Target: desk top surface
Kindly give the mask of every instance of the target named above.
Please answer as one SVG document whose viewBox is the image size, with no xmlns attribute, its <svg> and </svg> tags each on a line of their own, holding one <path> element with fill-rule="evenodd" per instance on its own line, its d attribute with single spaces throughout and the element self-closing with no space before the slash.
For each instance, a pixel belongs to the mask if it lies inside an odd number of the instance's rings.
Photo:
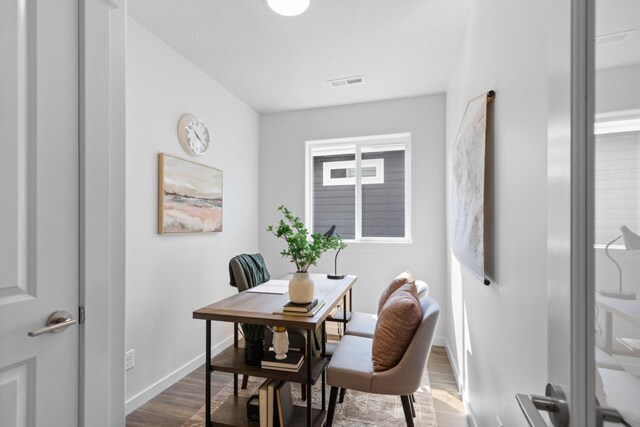
<svg viewBox="0 0 640 427">
<path fill-rule="evenodd" d="M 638 299 L 630 300 L 608 297 L 598 294 L 596 294 L 596 304 L 603 309 L 619 316 L 640 327 L 640 300 Z"/>
<path fill-rule="evenodd" d="M 288 293 L 282 294 L 268 294 L 248 292 L 242 292 L 194 311 L 193 318 L 207 320 L 257 324 L 314 330 L 320 326 L 357 280 L 357 276 L 349 275 L 340 280 L 332 280 L 327 278 L 325 274 L 310 274 L 315 286 L 315 298 L 324 304 L 313 317 L 305 317 L 292 315 L 274 314 L 274 312 L 290 301 Z M 281 278 L 286 280 L 291 279 L 292 275 L 287 275 Z"/>
</svg>

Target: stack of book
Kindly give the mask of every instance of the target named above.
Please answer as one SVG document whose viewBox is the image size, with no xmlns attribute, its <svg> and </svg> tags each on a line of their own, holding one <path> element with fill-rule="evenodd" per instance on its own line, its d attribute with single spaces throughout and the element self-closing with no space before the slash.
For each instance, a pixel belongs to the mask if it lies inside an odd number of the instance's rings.
<svg viewBox="0 0 640 427">
<path fill-rule="evenodd" d="M 318 304 L 318 299 L 314 298 L 312 302 L 303 304 L 293 303 L 294 302 L 289 302 L 283 306 L 283 312 L 307 313 L 314 309 Z"/>
<path fill-rule="evenodd" d="M 267 379 L 259 388 L 259 397 L 260 417 L 259 421 L 260 427 L 286 427 L 291 421 L 293 417 L 293 404 L 290 383 L 283 381 Z"/>
<path fill-rule="evenodd" d="M 274 314 L 293 315 L 298 316 L 313 317 L 319 310 L 324 305 L 324 301 L 319 301 L 315 299 L 310 303 L 300 304 L 289 302 L 274 312 Z"/>
<path fill-rule="evenodd" d="M 302 353 L 291 351 L 288 352 L 286 358 L 280 360 L 275 357 L 276 355 L 274 351 L 268 351 L 261 361 L 261 368 L 266 369 L 277 370 L 291 372 L 298 372 L 300 369 L 304 361 L 304 357 Z"/>
</svg>

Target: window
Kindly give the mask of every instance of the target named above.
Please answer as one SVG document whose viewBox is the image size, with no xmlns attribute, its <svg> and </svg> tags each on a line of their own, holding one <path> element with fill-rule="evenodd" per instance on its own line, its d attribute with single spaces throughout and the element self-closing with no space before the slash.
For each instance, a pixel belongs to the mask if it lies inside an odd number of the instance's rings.
<svg viewBox="0 0 640 427">
<path fill-rule="evenodd" d="M 356 175 L 356 170 L 355 161 L 325 161 L 323 164 L 323 186 L 346 185 L 355 185 Z M 384 184 L 384 158 L 361 160 L 362 184 Z"/>
<path fill-rule="evenodd" d="M 335 223 L 337 232 L 344 240 L 367 241 L 410 241 L 410 134 L 394 134 L 381 136 L 319 141 L 306 141 L 307 166 L 306 220 L 313 232 L 325 233 Z"/>
<path fill-rule="evenodd" d="M 601 114 L 596 116 L 595 135 L 595 245 L 605 245 L 620 234 L 620 227 L 625 225 L 635 232 L 640 232 L 640 206 L 638 206 L 638 196 L 640 192 L 640 109 L 631 111 Z"/>
</svg>

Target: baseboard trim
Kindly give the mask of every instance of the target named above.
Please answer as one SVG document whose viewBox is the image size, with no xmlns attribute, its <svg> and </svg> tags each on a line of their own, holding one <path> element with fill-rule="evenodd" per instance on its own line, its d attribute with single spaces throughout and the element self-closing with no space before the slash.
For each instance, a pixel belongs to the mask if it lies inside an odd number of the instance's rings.
<svg viewBox="0 0 640 427">
<path fill-rule="evenodd" d="M 467 416 L 467 420 L 470 426 L 473 427 L 478 427 L 478 423 L 477 423 L 473 414 L 472 411 L 468 410 Z"/>
<path fill-rule="evenodd" d="M 463 392 L 463 388 L 462 378 L 459 373 L 460 372 L 457 363 L 457 359 L 453 355 L 447 338 L 444 338 L 445 344 L 444 346 L 446 350 L 454 376 L 457 385 L 458 391 L 463 401 L 463 404 L 467 413 L 467 421 L 471 427 L 478 427 L 478 424 L 471 409 L 469 402 L 465 397 L 465 393 Z"/>
<path fill-rule="evenodd" d="M 434 337 L 432 345 L 434 346 L 443 347 L 447 348 L 447 343 L 446 338 L 442 337 Z"/>
<path fill-rule="evenodd" d="M 450 362 L 454 376 L 457 386 L 459 393 L 462 395 L 461 379 L 457 363 L 457 359 L 452 354 L 449 343 L 447 338 L 443 338 L 444 342 L 444 346 L 446 350 L 448 358 Z"/>
<path fill-rule="evenodd" d="M 201 365 L 205 357 L 204 352 L 191 361 L 180 367 L 173 372 L 158 381 L 126 401 L 125 404 L 125 414 L 127 415 L 134 411 L 162 392 L 172 385 L 179 381 Z M 216 345 L 212 347 L 212 356 L 216 355 L 233 343 L 233 336 L 229 336 Z"/>
</svg>

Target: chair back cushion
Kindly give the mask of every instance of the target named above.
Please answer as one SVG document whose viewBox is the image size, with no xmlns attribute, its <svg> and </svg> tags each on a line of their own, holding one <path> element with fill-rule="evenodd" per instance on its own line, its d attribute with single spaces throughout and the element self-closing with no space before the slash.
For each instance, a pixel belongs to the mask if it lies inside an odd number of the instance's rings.
<svg viewBox="0 0 640 427">
<path fill-rule="evenodd" d="M 382 293 L 379 302 L 378 309 L 377 313 L 379 314 L 387 300 L 392 294 L 402 286 L 407 283 L 413 283 L 415 279 L 412 273 L 408 270 L 399 274 L 388 286 Z"/>
<path fill-rule="evenodd" d="M 371 392 L 380 394 L 399 395 L 410 395 L 419 389 L 430 352 L 438 321 L 440 309 L 439 304 L 431 298 L 423 296 L 420 300 L 422 315 L 421 322 L 410 344 L 401 360 L 394 368 L 381 372 L 374 372 L 371 384 Z"/>
<path fill-rule="evenodd" d="M 263 257 L 259 252 L 255 254 L 243 254 L 235 256 L 230 260 L 229 265 L 230 285 L 238 288 L 238 292 L 242 292 L 250 288 L 256 286 L 269 280 L 270 276 Z"/>
<path fill-rule="evenodd" d="M 389 297 L 380 311 L 373 338 L 372 347 L 372 359 L 375 372 L 385 371 L 397 365 L 402 358 L 411 342 L 422 319 L 422 312 L 415 285 L 411 283 L 406 283 L 401 286 Z"/>
<path fill-rule="evenodd" d="M 239 261 L 234 257 L 230 262 L 230 269 L 232 272 L 235 284 L 239 292 L 243 292 L 251 287 L 242 267 Z"/>
<path fill-rule="evenodd" d="M 419 300 L 420 299 L 424 297 L 428 297 L 429 295 L 429 287 L 427 283 L 421 280 L 415 280 L 415 284 L 417 291 Z"/>
</svg>

